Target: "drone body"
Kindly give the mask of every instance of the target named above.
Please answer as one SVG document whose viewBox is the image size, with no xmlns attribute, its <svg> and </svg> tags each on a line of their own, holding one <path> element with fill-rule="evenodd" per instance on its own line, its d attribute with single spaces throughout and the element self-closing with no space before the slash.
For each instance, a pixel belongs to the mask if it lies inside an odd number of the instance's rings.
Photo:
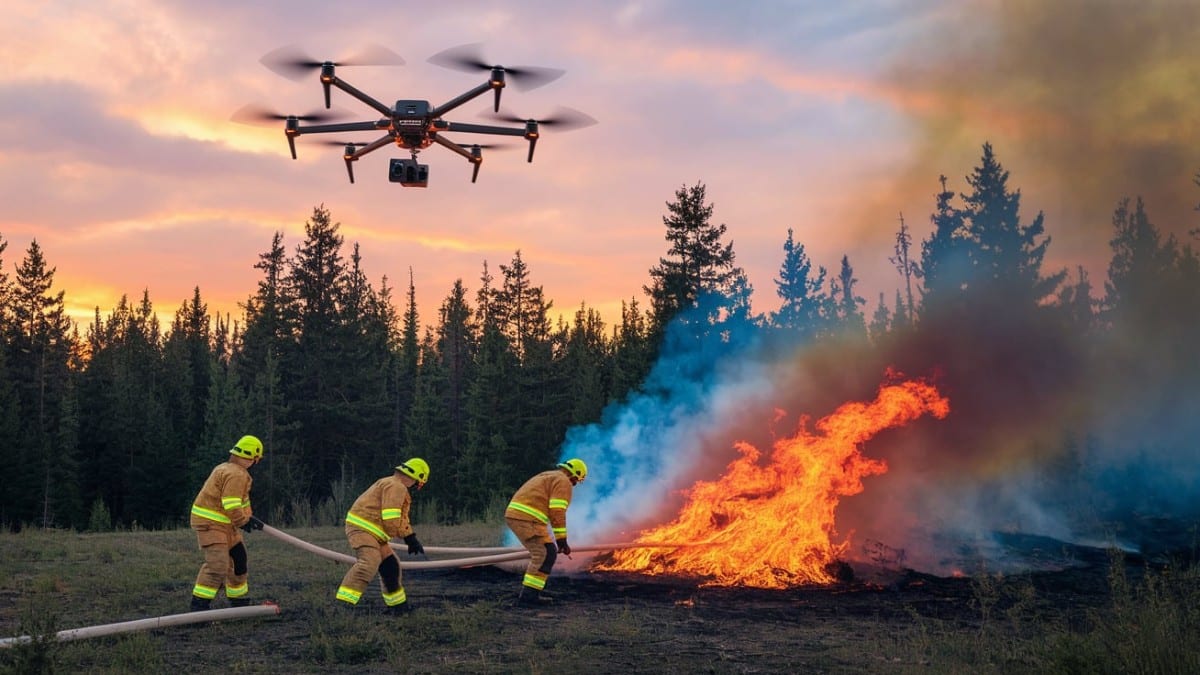
<svg viewBox="0 0 1200 675">
<path fill-rule="evenodd" d="M 552 81 L 563 74 L 562 70 L 530 67 L 510 68 L 486 64 L 472 55 L 476 45 L 465 45 L 442 52 L 428 60 L 432 63 L 452 68 L 490 71 L 486 81 L 441 105 L 433 105 L 427 100 L 402 99 L 389 106 L 359 90 L 337 75 L 338 65 L 400 65 L 404 60 L 387 50 L 376 47 L 372 60 L 349 62 L 315 61 L 297 53 L 294 48 L 281 48 L 263 57 L 262 62 L 274 71 L 292 79 L 312 69 L 319 69 L 326 110 L 331 107 L 331 89 L 341 90 L 379 113 L 379 119 L 358 122 L 305 124 L 329 119 L 324 115 L 283 115 L 260 113 L 252 116 L 258 119 L 279 119 L 284 121 L 284 130 L 293 159 L 297 159 L 296 138 L 311 134 L 376 131 L 383 134 L 370 142 L 328 141 L 330 145 L 342 146 L 349 180 L 354 183 L 353 163 L 365 155 L 389 144 L 410 151 L 411 159 L 392 159 L 389 164 L 389 180 L 411 187 L 427 187 L 429 166 L 417 162 L 418 153 L 434 144 L 442 146 L 463 157 L 473 166 L 472 183 L 476 182 L 483 159 L 483 149 L 497 146 L 478 143 L 461 143 L 442 134 L 457 133 L 520 137 L 529 143 L 527 162 L 532 161 L 541 126 L 555 124 L 577 128 L 596 123 L 593 119 L 582 113 L 565 108 L 558 118 L 524 119 L 508 116 L 497 117 L 522 126 L 512 127 L 454 122 L 445 119 L 445 115 L 489 91 L 493 92 L 493 113 L 499 113 L 501 93 L 511 75 L 515 84 L 525 84 L 527 89 Z"/>
</svg>

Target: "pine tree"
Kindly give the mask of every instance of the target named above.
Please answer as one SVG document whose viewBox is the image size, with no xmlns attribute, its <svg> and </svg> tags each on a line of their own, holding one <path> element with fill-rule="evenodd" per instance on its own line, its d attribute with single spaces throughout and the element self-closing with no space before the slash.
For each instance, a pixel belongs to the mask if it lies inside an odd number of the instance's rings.
<svg viewBox="0 0 1200 675">
<path fill-rule="evenodd" d="M 1027 225 L 1022 224 L 1020 217 L 1020 191 L 1009 191 L 1007 183 L 1009 174 L 996 159 L 990 144 L 984 144 L 981 163 L 967 179 L 974 191 L 963 196 L 968 224 L 967 233 L 972 243 L 969 251 L 973 258 L 974 279 L 984 293 L 998 292 L 1004 303 L 1023 308 L 1034 307 L 1056 292 L 1066 275 L 1065 270 L 1043 278 L 1041 271 L 1043 259 L 1052 238 L 1044 235 L 1044 215 L 1040 213 Z"/>
<path fill-rule="evenodd" d="M 48 266 L 38 243 L 33 240 L 17 270 L 8 298 L 11 323 L 8 327 L 8 370 L 15 386 L 21 429 L 15 453 L 16 463 L 8 480 L 14 481 L 14 523 L 36 523 L 43 527 L 68 524 L 75 514 L 58 512 L 55 507 L 65 492 L 72 489 L 70 483 L 57 480 L 54 461 L 72 462 L 76 448 L 61 446 L 64 438 L 60 433 L 64 412 L 70 409 L 71 381 L 70 361 L 75 350 L 71 323 L 65 312 L 64 291 L 53 293 L 55 269 Z"/>
<path fill-rule="evenodd" d="M 669 247 L 667 257 L 660 258 L 659 264 L 650 269 L 651 284 L 643 287 L 651 300 L 651 325 L 652 341 L 655 345 L 668 324 L 681 312 L 698 307 L 703 295 L 720 300 L 728 297 L 735 274 L 733 244 L 722 241 L 727 229 L 724 224 L 714 225 L 710 223 L 714 206 L 706 203 L 706 187 L 698 183 L 691 187 L 684 186 L 675 192 L 676 201 L 667 203 L 668 215 L 663 217 Z M 706 312 L 705 321 L 710 325 L 717 321 L 726 306 L 719 302 Z"/>
<path fill-rule="evenodd" d="M 502 318 L 507 314 L 498 302 L 500 294 L 492 285 L 493 279 L 485 262 L 476 297 L 476 313 L 480 326 L 480 339 L 474 369 L 475 375 L 469 386 L 467 401 L 467 451 L 464 459 L 462 477 L 463 492 L 461 505 L 465 513 L 482 516 L 494 501 L 517 487 L 524 478 L 519 457 L 514 456 L 515 445 L 510 439 L 516 436 L 519 422 L 516 400 L 518 391 L 514 383 L 518 361 L 502 328 Z"/>
<path fill-rule="evenodd" d="M 937 195 L 935 211 L 931 216 L 933 231 L 929 239 L 922 242 L 922 255 L 917 276 L 922 280 L 922 314 L 961 307 L 963 294 L 972 275 L 972 259 L 969 251 L 964 214 L 951 203 L 956 194 L 947 188 L 947 178 L 943 174 L 939 179 L 942 189 Z"/>
<path fill-rule="evenodd" d="M 598 420 L 600 413 L 608 399 L 605 384 L 608 380 L 607 365 L 609 361 L 609 349 L 605 336 L 605 327 L 598 313 L 581 302 L 571 326 L 562 328 L 565 335 L 565 352 L 561 361 L 563 371 L 562 380 L 571 384 L 567 388 L 570 398 L 569 414 L 567 421 L 569 425 L 578 425 Z"/>
<path fill-rule="evenodd" d="M 872 316 L 868 329 L 869 336 L 874 343 L 878 344 L 885 339 L 889 331 L 891 320 L 891 313 L 888 308 L 885 299 L 885 294 L 880 292 L 877 306 Z"/>
<path fill-rule="evenodd" d="M 631 298 L 628 302 L 622 301 L 621 310 L 621 322 L 614 330 L 611 351 L 611 367 L 610 382 L 608 386 L 610 400 L 621 400 L 643 382 L 651 367 L 652 348 L 649 342 L 650 338 L 648 325 L 649 317 L 641 311 L 636 298 Z"/>
<path fill-rule="evenodd" d="M 912 238 L 901 212 L 899 217 L 900 227 L 897 233 L 893 256 L 888 259 L 893 264 L 904 280 L 905 302 L 902 306 L 898 301 L 895 312 L 897 316 L 896 323 L 900 325 L 911 325 L 914 317 L 914 300 L 912 284 L 914 278 L 919 277 L 921 271 L 918 263 L 911 258 Z M 898 316 L 903 313 L 903 317 Z"/>
<path fill-rule="evenodd" d="M 836 322 L 840 329 L 841 334 L 854 337 L 864 337 L 866 333 L 866 326 L 864 317 L 860 308 L 866 303 L 865 299 L 856 295 L 854 288 L 859 281 L 854 277 L 853 269 L 849 262 L 848 257 L 844 255 L 841 261 L 841 267 L 838 277 L 831 285 L 831 292 L 835 306 Z"/>
<path fill-rule="evenodd" d="M 436 355 L 445 381 L 441 391 L 442 405 L 446 420 L 446 448 L 449 464 L 449 484 L 463 486 L 464 466 L 468 452 L 468 398 L 475 371 L 475 360 L 478 347 L 477 329 L 463 282 L 458 279 L 439 309 L 439 319 L 436 330 Z M 456 508 L 462 516 L 463 507 L 454 500 Z"/>
<path fill-rule="evenodd" d="M 339 302 L 341 334 L 339 341 L 344 361 L 340 370 L 340 394 L 345 403 L 346 430 L 354 429 L 343 444 L 344 466 L 349 467 L 353 475 L 375 475 L 384 467 L 394 466 L 395 449 L 391 424 L 396 404 L 391 398 L 391 373 L 395 370 L 397 354 L 394 341 L 397 331 L 395 310 L 390 305 L 390 298 L 381 299 L 363 274 L 360 248 L 356 242 L 353 247 Z"/>
<path fill-rule="evenodd" d="M 565 383 L 556 380 L 558 372 L 554 365 L 556 356 L 548 313 L 553 304 L 545 300 L 542 287 L 531 284 L 528 269 L 517 250 L 510 265 L 500 265 L 504 280 L 492 307 L 502 319 L 506 337 L 516 359 L 514 402 L 517 423 L 508 439 L 517 451 L 516 466 L 518 473 L 528 473 L 552 461 L 569 408 L 566 402 Z"/>
<path fill-rule="evenodd" d="M 423 508 L 436 510 L 447 520 L 454 519 L 459 493 L 459 480 L 460 468 L 449 447 L 449 422 L 445 407 L 443 394 L 446 388 L 446 373 L 438 356 L 433 331 L 427 330 L 421 342 L 421 352 L 412 407 L 405 430 L 407 451 L 403 457 L 418 456 L 426 460 L 437 477 L 427 485 L 428 498 L 422 500 Z"/>
<path fill-rule="evenodd" d="M 299 429 L 288 393 L 291 381 L 285 382 L 288 362 L 295 358 L 298 328 L 294 322 L 299 315 L 287 277 L 290 262 L 285 253 L 282 233 L 275 232 L 267 252 L 261 254 L 254 267 L 262 272 L 255 294 L 245 304 L 245 328 L 231 350 L 231 372 L 246 393 L 246 418 L 234 417 L 240 425 L 236 430 L 210 421 L 206 435 L 208 440 L 199 471 L 207 472 L 211 467 L 207 458 L 225 450 L 243 434 L 257 435 L 264 444 L 265 454 L 257 472 L 260 479 L 255 486 L 256 501 L 262 506 L 280 508 L 298 495 L 306 495 L 312 474 L 298 457 L 294 439 Z M 216 418 L 227 419 L 225 413 Z"/>
<path fill-rule="evenodd" d="M 903 333 L 909 331 L 912 327 L 911 319 L 913 306 L 902 297 L 900 291 L 897 290 L 893 307 L 894 309 L 891 313 L 891 326 L 890 331 L 898 333 Z"/>
<path fill-rule="evenodd" d="M 823 288 L 827 273 L 824 267 L 819 267 L 815 275 L 804 245 L 794 241 L 793 231 L 790 227 L 784 245 L 784 258 L 775 282 L 777 295 L 782 299 L 779 310 L 771 315 L 771 325 L 777 329 L 794 334 L 805 342 L 823 333 L 825 329 L 826 309 L 830 301 Z"/>
<path fill-rule="evenodd" d="M 342 475 L 342 456 L 350 421 L 344 387 L 345 347 L 341 342 L 345 335 L 339 302 L 344 291 L 346 266 L 341 254 L 343 239 L 338 232 L 340 225 L 332 221 L 330 211 L 318 205 L 305 225 L 306 239 L 296 250 L 285 280 L 292 302 L 286 305 L 285 316 L 297 332 L 292 350 L 284 359 L 283 381 L 287 397 L 292 403 L 292 420 L 299 425 L 290 441 L 296 449 L 295 458 L 310 476 L 302 492 L 316 502 L 330 494 L 330 482 Z"/>
<path fill-rule="evenodd" d="M 402 316 L 397 356 L 395 360 L 395 400 L 394 423 L 397 430 L 398 445 L 405 443 L 407 427 L 417 392 L 417 379 L 421 354 L 419 338 L 420 324 L 420 314 L 417 306 L 415 285 L 412 268 L 409 267 L 409 281 L 406 297 L 405 310 Z"/>
</svg>

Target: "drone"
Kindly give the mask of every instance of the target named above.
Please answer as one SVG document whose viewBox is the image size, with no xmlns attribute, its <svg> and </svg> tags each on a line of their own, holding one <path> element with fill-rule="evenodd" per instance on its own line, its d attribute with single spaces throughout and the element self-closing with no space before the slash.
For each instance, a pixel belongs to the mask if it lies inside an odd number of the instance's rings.
<svg viewBox="0 0 1200 675">
<path fill-rule="evenodd" d="M 372 131 L 382 132 L 381 136 L 370 142 L 331 140 L 325 144 L 341 147 L 350 183 L 355 183 L 353 163 L 371 152 L 392 144 L 410 151 L 410 159 L 391 158 L 388 170 L 389 180 L 405 187 L 428 187 L 429 166 L 418 162 L 418 152 L 437 144 L 463 157 L 473 166 L 471 182 L 476 182 L 483 159 L 483 150 L 505 146 L 455 140 L 445 134 L 479 134 L 518 137 L 528 141 L 527 163 L 532 161 L 542 127 L 581 128 L 595 124 L 596 120 L 581 112 L 562 106 L 554 116 L 541 119 L 522 118 L 500 111 L 501 93 L 510 81 L 518 89 L 529 90 L 559 79 L 565 71 L 558 69 L 526 66 L 510 67 L 489 64 L 480 58 L 478 43 L 446 49 L 428 59 L 428 63 L 466 72 L 489 71 L 487 81 L 439 105 L 431 105 L 428 100 L 400 99 L 390 106 L 363 92 L 340 77 L 336 69 L 346 66 L 373 65 L 404 65 L 404 59 L 384 47 L 373 46 L 356 58 L 338 61 L 317 61 L 293 46 L 279 48 L 262 57 L 261 62 L 277 74 L 299 81 L 316 69 L 323 89 L 325 109 L 331 110 L 331 89 L 337 88 L 379 113 L 379 119 L 357 122 L 329 123 L 337 115 L 320 111 L 302 115 L 279 114 L 253 106 L 246 106 L 235 114 L 233 120 L 242 122 L 281 120 L 292 158 L 297 160 L 296 139 L 302 135 Z M 491 113 L 498 120 L 520 125 L 514 127 L 456 122 L 445 119 L 445 115 L 490 91 L 494 93 Z"/>
</svg>

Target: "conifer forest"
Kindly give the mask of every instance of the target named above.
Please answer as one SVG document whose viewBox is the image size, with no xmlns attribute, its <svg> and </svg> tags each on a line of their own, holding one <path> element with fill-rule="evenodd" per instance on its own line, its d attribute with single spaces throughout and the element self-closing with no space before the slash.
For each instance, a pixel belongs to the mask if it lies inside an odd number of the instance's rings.
<svg viewBox="0 0 1200 675">
<path fill-rule="evenodd" d="M 1083 269 L 1048 269 L 1055 222 L 1021 201 L 1020 189 L 988 144 L 966 180 L 931 177 L 929 212 L 902 220 L 892 248 L 869 260 L 811 260 L 802 237 L 804 222 L 780 236 L 778 272 L 769 288 L 751 288 L 725 225 L 715 222 L 705 184 L 684 185 L 665 199 L 663 251 L 647 253 L 647 275 L 608 322 L 590 307 L 555 308 L 518 249 L 506 263 L 466 271 L 436 306 L 418 306 L 410 272 L 397 270 L 382 280 L 367 279 L 360 263 L 372 254 L 345 240 L 336 214 L 318 204 L 304 226 L 304 241 L 290 242 L 277 232 L 257 256 L 258 286 L 248 289 L 239 316 L 212 314 L 200 286 L 164 326 L 149 291 L 100 309 L 86 327 L 67 317 L 54 262 L 35 241 L 24 251 L 9 250 L 0 232 L 0 456 L 8 474 L 0 484 L 0 522 L 5 528 L 156 529 L 183 526 L 199 485 L 242 433 L 261 437 L 267 453 L 254 472 L 253 508 L 268 522 L 335 525 L 358 492 L 408 456 L 424 456 L 434 469 L 416 508 L 423 519 L 450 524 L 497 516 L 525 477 L 554 465 L 571 430 L 597 423 L 632 395 L 652 393 L 654 369 L 672 366 L 663 357 L 681 350 L 710 355 L 682 377 L 700 378 L 745 351 L 804 353 L 822 382 L 875 382 L 887 370 L 934 377 L 953 402 L 955 412 L 938 431 L 948 463 L 981 447 L 1022 446 L 1021 456 L 1040 455 L 1044 502 L 1087 501 L 1096 513 L 1196 518 L 1200 506 L 1200 276 L 1200 213 L 1184 238 L 1167 235 L 1153 217 L 1155 206 L 1134 195 L 1113 195 L 1107 274 L 1095 280 Z M 895 268 L 895 288 L 875 298 L 861 298 L 854 266 L 882 266 Z"/>
</svg>

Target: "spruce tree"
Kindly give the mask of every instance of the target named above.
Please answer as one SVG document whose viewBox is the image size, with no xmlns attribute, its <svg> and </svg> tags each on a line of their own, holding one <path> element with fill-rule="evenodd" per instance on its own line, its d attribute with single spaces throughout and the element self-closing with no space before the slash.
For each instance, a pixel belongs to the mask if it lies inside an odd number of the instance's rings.
<svg viewBox="0 0 1200 675">
<path fill-rule="evenodd" d="M 641 312 L 636 296 L 627 302 L 623 300 L 621 306 L 621 320 L 619 325 L 615 327 L 611 350 L 610 382 L 608 388 L 610 401 L 622 400 L 643 382 L 651 367 L 653 350 L 650 344 L 649 319 L 648 314 Z"/>
<path fill-rule="evenodd" d="M 866 336 L 866 324 L 861 308 L 866 302 L 864 298 L 856 295 L 855 288 L 858 282 L 854 275 L 853 269 L 849 262 L 848 257 L 844 255 L 841 261 L 841 265 L 838 277 L 831 283 L 831 289 L 835 310 L 835 321 L 841 335 L 857 338 Z"/>
<path fill-rule="evenodd" d="M 913 279 L 920 276 L 920 265 L 911 257 L 912 239 L 902 213 L 899 217 L 900 228 L 897 233 L 894 249 L 894 255 L 888 259 L 900 274 L 903 280 L 904 294 L 904 303 L 897 302 L 895 312 L 897 316 L 895 320 L 898 325 L 911 325 L 914 317 L 914 306 Z"/>
<path fill-rule="evenodd" d="M 715 225 L 710 222 L 715 206 L 706 202 L 706 187 L 698 183 L 693 187 L 684 186 L 675 192 L 676 201 L 667 203 L 668 214 L 663 217 L 669 249 L 666 257 L 661 257 L 658 264 L 650 269 L 651 283 L 642 289 L 650 296 L 652 318 L 651 325 L 652 341 L 656 344 L 670 322 L 680 313 L 697 307 L 703 295 L 719 301 L 709 309 L 704 321 L 710 325 L 716 322 L 727 309 L 721 299 L 728 298 L 735 275 L 733 244 L 722 241 L 728 228 L 723 224 Z"/>
<path fill-rule="evenodd" d="M 8 300 L 11 322 L 8 328 L 8 368 L 17 397 L 21 431 L 14 455 L 13 475 L 7 478 L 15 482 L 14 523 L 35 523 L 43 527 L 68 524 L 75 514 L 58 512 L 54 507 L 64 493 L 73 489 L 69 481 L 56 480 L 54 461 L 73 462 L 75 448 L 62 446 L 64 437 L 59 433 L 65 411 L 71 409 L 67 397 L 71 395 L 72 381 L 70 362 L 75 350 L 71 320 L 66 316 L 63 291 L 53 292 L 55 269 L 48 266 L 38 242 L 33 240 L 16 271 Z"/>
<path fill-rule="evenodd" d="M 468 452 L 469 393 L 475 372 L 475 360 L 478 348 L 477 328 L 462 280 L 458 279 L 440 306 L 436 335 L 435 358 L 439 361 L 443 379 L 443 387 L 440 392 L 442 408 L 446 421 L 445 438 L 450 483 L 464 490 L 464 465 Z M 463 506 L 456 501 L 455 507 L 459 515 L 463 515 Z"/>
<path fill-rule="evenodd" d="M 922 281 L 921 314 L 951 310 L 963 305 L 963 294 L 972 275 L 972 259 L 969 250 L 964 213 L 951 203 L 956 194 L 947 188 L 947 177 L 943 175 L 938 178 L 942 188 L 936 197 L 936 206 L 931 218 L 933 229 L 929 239 L 922 242 L 922 253 L 918 276 Z"/>
<path fill-rule="evenodd" d="M 793 230 L 789 227 L 784 245 L 784 258 L 775 281 L 776 292 L 781 301 L 779 310 L 772 314 L 770 322 L 775 329 L 794 335 L 803 341 L 811 340 L 825 331 L 826 315 L 829 300 L 824 289 L 825 280 L 827 273 L 824 267 L 819 267 L 814 275 L 811 261 L 806 253 L 804 245 L 794 240 Z"/>
<path fill-rule="evenodd" d="M 890 329 L 891 319 L 891 313 L 888 308 L 885 299 L 885 294 L 880 292 L 877 306 L 872 315 L 872 318 L 868 326 L 868 334 L 872 341 L 877 344 L 881 343 L 887 336 Z"/>
<path fill-rule="evenodd" d="M 968 250 L 971 256 L 974 281 L 984 293 L 997 292 L 1005 304 L 1023 309 L 1032 308 L 1056 292 L 1066 275 L 1064 270 L 1043 278 L 1042 267 L 1044 256 L 1052 238 L 1044 235 L 1044 216 L 1040 211 L 1029 224 L 1023 224 L 1020 217 L 1020 191 L 1008 189 L 1008 173 L 997 160 L 990 144 L 984 144 L 981 163 L 967 179 L 973 191 L 962 196 L 965 204 L 964 214 L 968 222 L 967 234 L 972 244 Z"/>
<path fill-rule="evenodd" d="M 596 421 L 608 399 L 605 384 L 608 380 L 609 347 L 605 337 L 605 327 L 598 313 L 594 310 L 581 303 L 570 326 L 565 328 L 565 350 L 562 361 L 563 381 L 569 383 L 567 389 L 570 398 L 568 424 L 573 426 Z"/>
<path fill-rule="evenodd" d="M 316 502 L 330 494 L 332 482 L 342 475 L 344 449 L 351 426 L 346 388 L 346 357 L 342 314 L 339 303 L 345 290 L 346 265 L 341 253 L 343 238 L 338 232 L 340 224 L 333 222 L 329 211 L 318 205 L 305 225 L 306 240 L 296 249 L 285 280 L 292 300 L 286 307 L 285 316 L 296 331 L 295 342 L 282 362 L 285 366 L 283 381 L 288 398 L 292 404 L 292 419 L 298 426 L 290 441 L 297 452 L 293 459 L 309 476 L 302 492 Z"/>
</svg>

